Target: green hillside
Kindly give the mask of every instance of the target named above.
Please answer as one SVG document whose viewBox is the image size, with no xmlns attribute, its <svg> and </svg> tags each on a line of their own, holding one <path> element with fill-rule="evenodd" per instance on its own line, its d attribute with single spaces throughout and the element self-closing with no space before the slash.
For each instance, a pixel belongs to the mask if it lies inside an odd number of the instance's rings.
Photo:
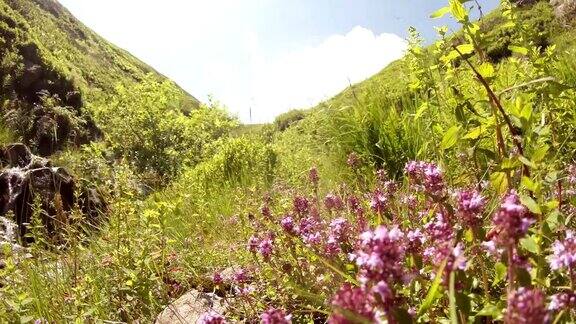
<svg viewBox="0 0 576 324">
<path fill-rule="evenodd" d="M 87 28 L 55 0 L 22 1 L 18 0 L 0 1 L 0 55 L 2 59 L 0 67 L 2 102 L 1 113 L 7 117 L 5 128 L 13 130 L 12 136 L 23 140 L 47 155 L 69 144 L 83 144 L 102 136 L 94 116 L 95 112 L 87 108 L 91 104 L 108 100 L 115 92 L 116 87 L 120 84 L 130 87 L 146 78 L 149 73 L 159 82 L 166 79 L 150 67 L 125 51 L 111 44 Z M 188 111 L 199 106 L 199 101 L 174 85 L 181 94 L 183 103 L 181 109 Z M 56 131 L 51 134 L 44 134 L 42 130 L 56 123 Z M 34 120 L 42 116 L 49 116 L 41 124 Z"/>
<path fill-rule="evenodd" d="M 55 235 L 48 235 L 36 217 L 30 225 L 29 246 L 0 250 L 0 322 L 89 322 L 154 322 L 162 311 L 178 313 L 178 297 L 201 295 L 215 301 L 212 308 L 199 302 L 197 313 L 175 316 L 202 323 L 574 323 L 576 319 L 576 112 L 576 4 L 572 1 L 502 1 L 499 8 L 472 22 L 476 1 L 450 0 L 431 17 L 450 16 L 462 27 L 454 35 L 439 27 L 437 40 L 423 40 L 415 29 L 410 29 L 409 52 L 377 74 L 311 109 L 290 111 L 267 125 L 240 125 L 216 102 L 200 104 L 129 55 L 104 42 L 51 2 L 2 1 L 3 60 L 4 125 L 0 140 L 28 139 L 30 127 L 21 130 L 12 115 L 25 120 L 39 111 L 50 116 L 65 115 L 87 133 L 77 141 L 71 139 L 50 159 L 102 191 L 108 203 L 106 221 L 87 231 L 82 210 L 75 208 L 61 215 L 65 220 Z M 44 73 L 34 82 L 27 82 L 33 57 Z M 37 87 L 48 90 L 51 95 L 31 96 Z M 41 153 L 44 145 L 28 140 Z M 54 36 L 42 36 L 42 31 L 53 29 Z M 79 92 L 81 102 L 67 92 Z M 32 208 L 39 215 L 47 211 Z"/>
</svg>

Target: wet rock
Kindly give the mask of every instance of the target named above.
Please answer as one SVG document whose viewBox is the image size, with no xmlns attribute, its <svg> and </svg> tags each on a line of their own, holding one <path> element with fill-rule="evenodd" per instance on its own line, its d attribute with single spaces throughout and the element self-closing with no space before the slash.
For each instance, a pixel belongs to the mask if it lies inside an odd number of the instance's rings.
<svg viewBox="0 0 576 324">
<path fill-rule="evenodd" d="M 102 215 L 106 212 L 107 206 L 101 194 L 95 189 L 84 186 L 78 186 L 75 178 L 62 168 L 52 166 L 51 162 L 47 159 L 32 155 L 26 147 L 19 144 L 13 144 L 2 149 L 4 161 L 9 167 L 0 172 L 0 217 L 11 211 L 14 215 L 20 238 L 25 238 L 28 231 L 28 226 L 32 221 L 35 206 L 39 206 L 41 221 L 49 236 L 57 236 L 60 229 L 70 223 L 69 213 L 75 206 L 79 207 L 86 216 L 88 224 L 97 224 Z"/>
<path fill-rule="evenodd" d="M 158 316 L 155 322 L 157 324 L 188 323 L 198 323 L 200 318 L 205 312 L 212 311 L 220 314 L 224 313 L 226 308 L 223 299 L 211 293 L 205 293 L 195 290 L 191 290 L 165 308 Z"/>
<path fill-rule="evenodd" d="M 1 150 L 0 151 L 0 161 L 10 166 L 21 167 L 25 167 L 29 165 L 32 161 L 32 154 L 28 148 L 28 147 L 21 143 L 17 143 L 8 145 Z"/>
</svg>

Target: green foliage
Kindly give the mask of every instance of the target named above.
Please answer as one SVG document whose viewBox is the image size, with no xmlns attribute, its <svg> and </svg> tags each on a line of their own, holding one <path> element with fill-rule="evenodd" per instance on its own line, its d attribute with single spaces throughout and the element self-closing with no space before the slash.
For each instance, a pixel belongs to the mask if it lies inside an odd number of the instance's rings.
<svg viewBox="0 0 576 324">
<path fill-rule="evenodd" d="M 244 186 L 249 187 L 253 185 L 260 185 L 266 187 L 272 184 L 277 158 L 276 154 L 270 146 L 261 142 L 245 137 L 234 138 L 219 140 L 213 143 L 207 151 L 206 155 L 210 157 L 183 175 L 183 181 L 185 182 L 203 185 L 206 191 L 215 188 L 221 189 L 222 186 Z"/>
<path fill-rule="evenodd" d="M 550 43 L 550 39 L 553 33 L 557 32 L 558 27 L 554 24 L 554 16 L 552 8 L 547 1 L 540 1 L 535 4 L 518 10 L 518 15 L 517 20 L 524 30 L 531 32 L 526 35 L 522 35 L 514 25 L 506 23 L 505 18 L 499 15 L 492 15 L 487 17 L 483 20 L 481 25 L 482 29 L 486 33 L 485 38 L 486 53 L 492 62 L 498 62 L 505 58 L 510 57 L 513 53 L 509 47 L 515 43 L 521 37 L 526 36 L 526 41 L 532 43 L 535 47 L 546 48 Z"/>
<path fill-rule="evenodd" d="M 204 106 L 198 109 L 193 110 L 187 115 L 180 110 L 181 95 L 178 89 L 174 87 L 172 83 L 166 81 L 161 83 L 156 82 L 152 75 L 131 89 L 120 85 L 116 90 L 117 95 L 93 109 L 111 147 L 118 155 L 131 161 L 142 172 L 150 172 L 158 175 L 162 178 L 170 178 L 176 175 L 183 166 L 195 165 L 202 159 L 207 144 L 227 134 L 236 122 L 228 116 L 224 110 L 215 106 L 210 107 Z"/>
<path fill-rule="evenodd" d="M 420 229 L 439 212 L 445 213 L 454 227 L 454 241 L 466 245 L 467 271 L 455 271 L 445 259 L 426 265 L 418 254 L 405 260 L 414 279 L 408 284 L 395 282 L 400 302 L 411 305 L 417 316 L 412 319 L 405 309 L 393 309 L 393 316 L 408 321 L 468 322 L 499 321 L 506 317 L 507 286 L 535 286 L 551 295 L 571 285 L 566 275 L 551 273 L 544 256 L 550 254 L 553 241 L 575 225 L 567 189 L 570 179 L 562 169 L 575 157 L 576 142 L 574 32 L 555 29 L 546 2 L 518 9 L 504 2 L 501 11 L 486 16 L 484 22 L 472 22 L 463 1 L 453 1 L 433 15 L 450 14 L 464 26 L 462 32 L 451 36 L 439 27 L 440 40 L 426 48 L 413 29 L 408 56 L 361 84 L 353 85 L 334 98 L 305 113 L 302 120 L 300 111 L 280 117 L 278 125 L 239 126 L 215 105 L 191 110 L 177 86 L 140 73 L 135 65 L 125 64 L 123 71 L 141 79 L 141 83 L 121 82 L 112 92 L 91 97 L 89 108 L 105 132 L 106 141 L 59 153 L 54 162 L 72 168 L 80 177 L 108 191 L 111 207 L 109 222 L 90 237 L 72 228 L 64 230 L 71 243 L 66 248 L 31 246 L 32 258 L 22 260 L 10 252 L 0 253 L 6 266 L 0 270 L 0 322 L 28 322 L 41 318 L 51 322 L 152 321 L 168 302 L 191 288 L 222 293 L 209 279 L 214 270 L 244 266 L 258 258 L 253 284 L 256 291 L 244 298 L 229 299 L 233 306 L 228 315 L 235 320 L 252 320 L 271 305 L 281 306 L 293 313 L 295 321 L 323 321 L 332 310 L 330 301 L 340 284 L 358 285 L 356 265 L 345 256 L 329 258 L 297 237 L 279 231 L 279 219 L 285 215 L 295 215 L 293 201 L 295 192 L 309 198 L 324 226 L 337 217 L 346 216 L 350 222 L 365 220 L 370 227 L 381 224 Z M 504 192 L 514 188 L 535 222 L 516 248 L 532 270 L 512 272 L 514 265 L 509 260 L 488 258 L 481 247 L 492 227 L 490 222 Z M 433 197 L 400 176 L 408 159 L 436 160 L 442 168 L 446 188 L 482 188 L 489 204 L 476 225 L 460 224 L 451 196 Z M 268 262 L 244 249 L 250 235 L 276 233 L 273 262 Z M 320 194 L 329 192 L 344 198 L 359 198 L 362 215 L 325 209 Z M 382 214 L 371 209 L 374 190 L 398 189 L 397 199 Z M 145 198 L 141 185 L 148 171 L 174 181 Z M 377 179 L 374 172 L 382 167 L 397 181 L 395 186 Z M 320 173 L 320 184 L 310 184 L 308 170 L 315 165 Z M 349 152 L 358 155 L 360 167 L 345 167 Z M 574 321 L 574 312 L 555 314 L 561 321 Z M 264 216 L 262 206 L 269 208 L 272 217 Z M 416 197 L 412 204 L 403 198 Z"/>
<path fill-rule="evenodd" d="M 340 156 L 346 156 L 352 152 L 358 154 L 376 169 L 385 169 L 395 178 L 401 174 L 406 162 L 416 158 L 418 151 L 422 145 L 422 132 L 425 126 L 420 120 L 413 121 L 410 115 L 416 112 L 417 103 L 416 99 L 408 97 L 390 98 L 380 95 L 381 88 L 375 87 L 362 94 L 356 103 L 351 106 L 328 110 L 328 120 L 331 120 L 329 132 L 333 138 L 333 145 L 340 149 Z"/>
<path fill-rule="evenodd" d="M 279 131 L 283 131 L 285 130 L 293 124 L 305 118 L 306 115 L 304 111 L 296 109 L 294 109 L 280 115 L 274 120 L 274 123 Z"/>
</svg>

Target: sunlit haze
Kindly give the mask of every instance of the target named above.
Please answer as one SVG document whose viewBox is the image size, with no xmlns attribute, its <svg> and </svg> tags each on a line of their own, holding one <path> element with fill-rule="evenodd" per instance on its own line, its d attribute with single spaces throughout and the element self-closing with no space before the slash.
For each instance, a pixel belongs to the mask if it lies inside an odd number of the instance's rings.
<svg viewBox="0 0 576 324">
<path fill-rule="evenodd" d="M 225 105 L 245 123 L 270 122 L 279 114 L 294 108 L 307 108 L 338 93 L 350 83 L 358 82 L 376 73 L 392 61 L 401 57 L 406 48 L 406 31 L 410 25 L 417 27 L 427 39 L 434 37 L 433 26 L 445 24 L 446 20 L 434 21 L 428 18 L 430 13 L 444 5 L 444 1 L 416 0 L 403 1 L 379 0 L 343 1 L 319 0 L 312 1 L 248 0 L 187 1 L 169 0 L 160 1 L 142 0 L 59 0 L 81 21 L 107 39 L 130 52 L 176 82 L 188 92 L 206 103 L 209 94 Z M 482 1 L 485 10 L 495 8 L 497 0 Z"/>
</svg>

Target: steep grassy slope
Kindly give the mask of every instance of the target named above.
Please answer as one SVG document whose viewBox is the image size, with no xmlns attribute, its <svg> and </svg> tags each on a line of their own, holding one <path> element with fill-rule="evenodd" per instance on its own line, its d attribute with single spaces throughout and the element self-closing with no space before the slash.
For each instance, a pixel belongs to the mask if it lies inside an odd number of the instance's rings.
<svg viewBox="0 0 576 324">
<path fill-rule="evenodd" d="M 128 53 L 111 44 L 93 32 L 76 19 L 62 6 L 55 0 L 1 0 L 0 5 L 0 82 L 1 108 L 7 124 L 15 134 L 30 144 L 42 154 L 47 155 L 69 143 L 80 144 L 102 136 L 92 116 L 94 112 L 86 109 L 87 104 L 99 101 L 104 101 L 115 93 L 115 87 L 121 84 L 129 88 L 150 74 L 158 81 L 166 79 L 151 68 Z M 198 100 L 178 88 L 183 100 L 180 108 L 188 111 L 199 106 Z"/>
<path fill-rule="evenodd" d="M 567 167 L 576 153 L 576 68 L 572 35 L 550 20 L 548 5 L 544 1 L 536 5 L 488 15 L 503 18 L 479 37 L 484 43 L 462 58 L 455 54 L 451 38 L 426 48 L 412 41 L 413 51 L 378 75 L 305 113 L 295 112 L 281 117 L 277 124 L 238 128 L 231 137 L 218 136 L 224 131 L 216 126 L 197 145 L 193 131 L 179 143 L 201 147 L 201 162 L 188 164 L 169 185 L 140 201 L 134 190 L 133 172 L 122 163 L 107 169 L 97 145 L 85 147 L 78 159 L 110 172 L 101 176 L 111 188 L 110 220 L 90 241 L 73 227 L 62 234 L 71 241 L 69 250 L 55 249 L 49 239 L 37 232 L 38 243 L 29 248 L 33 258 L 22 260 L 8 253 L 5 268 L 0 271 L 0 322 L 31 322 L 37 318 L 52 322 L 151 322 L 166 305 L 192 288 L 226 297 L 228 322 L 259 322 L 263 312 L 274 313 L 281 324 L 287 312 L 295 323 L 325 322 L 360 323 L 386 319 L 398 323 L 432 322 L 473 323 L 496 322 L 545 322 L 544 314 L 558 323 L 575 322 L 573 269 L 550 268 L 549 259 L 560 259 L 558 246 L 574 247 L 569 229 L 576 229 L 576 166 Z M 112 145 L 137 147 L 125 158 L 148 162 L 179 162 L 185 154 L 161 147 L 184 132 L 220 123 L 211 122 L 177 123 L 159 124 L 172 102 L 174 91 L 150 79 L 136 87 L 119 91 L 106 109 L 93 105 L 99 113 L 121 108 L 127 111 L 111 123 L 117 129 Z M 557 51 L 543 50 L 528 21 L 541 21 L 546 43 L 556 45 Z M 482 57 L 492 48 L 503 54 L 511 45 L 519 46 L 512 56 Z M 494 100 L 471 67 L 481 69 L 485 83 L 499 95 Z M 453 15 L 464 15 L 463 1 L 451 0 Z M 511 34 L 512 43 L 497 44 L 506 37 L 490 35 L 495 30 L 498 35 Z M 496 111 L 495 102 L 501 103 L 503 112 Z"/>
</svg>

